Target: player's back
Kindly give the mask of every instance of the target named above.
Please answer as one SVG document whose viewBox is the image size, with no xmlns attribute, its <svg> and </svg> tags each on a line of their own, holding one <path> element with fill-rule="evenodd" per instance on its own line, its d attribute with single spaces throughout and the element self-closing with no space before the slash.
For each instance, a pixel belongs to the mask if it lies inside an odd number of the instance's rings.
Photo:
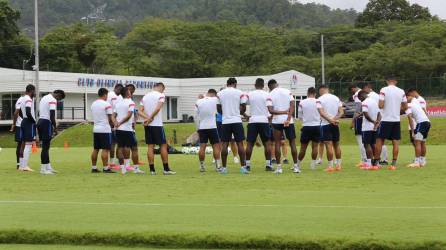
<svg viewBox="0 0 446 250">
<path fill-rule="evenodd" d="M 388 86 L 383 88 L 380 92 L 380 100 L 383 100 L 385 102 L 382 114 L 382 120 L 392 122 L 400 122 L 401 107 L 402 102 L 408 102 L 405 96 L 405 92 L 401 89 L 393 85 Z"/>
<path fill-rule="evenodd" d="M 409 109 L 410 109 L 409 113 L 412 113 L 412 116 L 415 122 L 415 123 L 419 123 L 429 121 L 429 119 L 425 112 L 424 111 L 421 103 L 415 98 L 413 98 L 411 102 L 409 104 Z"/>
<path fill-rule="evenodd" d="M 155 110 L 159 102 L 165 103 L 165 96 L 164 94 L 157 91 L 151 91 L 145 95 L 141 101 L 141 105 L 144 106 L 144 111 L 146 115 L 151 115 Z M 151 126 L 163 126 L 162 115 L 162 109 L 161 109 L 150 124 L 148 125 Z"/>
<path fill-rule="evenodd" d="M 222 108 L 223 124 L 240 123 L 242 122 L 240 112 L 240 104 L 241 104 L 246 102 L 245 97 L 242 91 L 232 87 L 228 87 L 218 93 L 218 95 Z"/>
<path fill-rule="evenodd" d="M 370 98 L 373 100 L 377 103 L 379 103 L 379 95 L 375 92 L 373 91 L 369 93 L 368 96 Z"/>
<path fill-rule="evenodd" d="M 303 123 L 303 126 L 316 126 L 320 125 L 321 119 L 320 115 L 317 109 L 317 99 L 315 98 L 308 98 L 304 100 L 302 100 L 299 104 L 299 109 L 298 113 L 301 115 L 301 119 Z"/>
<path fill-rule="evenodd" d="M 111 109 L 112 109 L 111 105 L 107 102 L 101 99 L 94 101 L 91 107 L 91 110 L 94 123 L 94 127 L 93 131 L 96 133 L 110 133 L 111 129 L 108 118 L 108 114 L 111 114 Z"/>
<path fill-rule="evenodd" d="M 339 107 L 342 107 L 342 103 L 338 97 L 332 94 L 328 93 L 323 95 L 318 98 L 317 103 L 321 106 L 317 106 L 323 108 L 327 114 L 331 117 L 335 117 L 337 116 L 339 111 Z M 329 122 L 322 118 L 322 125 L 326 125 L 330 123 Z"/>
<path fill-rule="evenodd" d="M 39 115 L 40 119 L 45 119 L 50 120 L 50 110 L 55 110 L 57 105 L 57 101 L 53 96 L 52 94 L 49 94 L 41 98 L 41 100 L 39 106 Z"/>
<path fill-rule="evenodd" d="M 250 123 L 268 123 L 268 118 L 270 115 L 267 105 L 268 99 L 270 98 L 268 93 L 266 91 L 262 90 L 255 90 L 248 93 L 248 103 L 250 106 Z"/>
<path fill-rule="evenodd" d="M 204 129 L 215 128 L 216 126 L 216 118 L 217 110 L 218 98 L 214 97 L 206 97 L 202 99 L 200 99 L 196 102 L 196 106 L 198 115 L 199 123 L 199 129 Z"/>
<path fill-rule="evenodd" d="M 21 105 L 21 110 L 23 117 L 24 118 L 28 118 L 26 112 L 26 107 L 30 107 L 31 111 L 31 114 L 34 119 L 35 119 L 35 112 L 34 105 L 34 101 L 29 95 L 25 95 L 22 100 Z"/>
<path fill-rule="evenodd" d="M 134 119 L 134 115 L 135 103 L 129 98 L 127 98 L 122 100 L 117 103 L 115 109 L 116 117 L 117 121 L 121 121 L 128 116 L 128 112 L 131 112 L 132 114 L 129 120 L 123 124 L 117 129 L 119 130 L 130 131 L 134 131 L 132 126 Z"/>
<path fill-rule="evenodd" d="M 21 105 L 24 100 L 24 96 L 22 96 L 16 101 L 15 108 L 19 110 L 20 110 L 20 114 L 22 112 L 21 109 Z M 22 126 L 21 125 L 22 120 L 23 120 L 21 116 L 20 115 L 17 117 L 16 124 L 14 124 L 18 127 Z M 22 115 L 23 117 L 23 114 Z"/>
<path fill-rule="evenodd" d="M 270 92 L 270 95 L 272 107 L 274 111 L 286 111 L 290 109 L 290 102 L 294 100 L 294 97 L 293 97 L 291 92 L 287 89 L 279 87 L 277 87 Z M 284 114 L 286 115 L 274 115 L 273 118 L 272 122 L 275 124 L 282 124 L 287 120 L 288 116 L 288 115 Z M 294 122 L 292 118 L 291 122 Z"/>
</svg>

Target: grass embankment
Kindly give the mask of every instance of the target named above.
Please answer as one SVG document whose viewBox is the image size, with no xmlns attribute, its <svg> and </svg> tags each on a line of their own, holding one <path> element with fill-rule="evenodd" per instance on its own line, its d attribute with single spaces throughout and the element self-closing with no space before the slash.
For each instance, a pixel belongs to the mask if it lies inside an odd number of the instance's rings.
<svg viewBox="0 0 446 250">
<path fill-rule="evenodd" d="M 88 147 L 92 145 L 92 125 L 78 125 L 76 127 L 66 130 L 53 141 L 52 146 L 55 147 L 63 147 L 66 141 L 72 147 Z M 174 139 L 174 130 L 176 130 L 177 138 L 177 147 L 184 143 L 189 136 L 195 131 L 195 124 L 166 124 L 165 127 L 166 136 L 173 145 Z M 429 144 L 432 145 L 440 145 L 446 143 L 446 119 L 438 118 L 432 118 L 432 128 L 430 133 Z M 346 119 L 341 122 L 341 139 L 343 145 L 352 145 L 356 144 L 353 131 L 350 128 L 351 119 Z M 0 133 L 0 147 L 7 148 L 15 147 L 14 138 L 12 134 L 4 133 Z M 402 119 L 402 138 L 403 136 L 402 145 L 408 145 L 409 143 L 407 119 Z M 139 144 L 144 145 L 144 130 L 142 125 L 137 125 L 137 137 Z M 299 137 L 300 128 L 300 124 L 297 124 L 296 131 Z"/>
</svg>

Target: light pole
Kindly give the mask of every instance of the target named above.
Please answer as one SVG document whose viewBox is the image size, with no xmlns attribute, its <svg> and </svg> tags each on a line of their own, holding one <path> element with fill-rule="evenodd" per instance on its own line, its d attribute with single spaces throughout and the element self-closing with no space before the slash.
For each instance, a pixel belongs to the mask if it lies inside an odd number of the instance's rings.
<svg viewBox="0 0 446 250">
<path fill-rule="evenodd" d="M 322 81 L 322 85 L 325 85 L 325 55 L 324 40 L 324 36 L 325 35 L 321 34 L 321 65 Z"/>
<path fill-rule="evenodd" d="M 39 27 L 38 20 L 39 22 L 38 13 L 38 0 L 34 0 L 35 6 L 35 64 L 34 68 L 35 72 L 35 76 L 36 96 L 36 113 L 37 115 L 39 111 L 40 93 L 39 72 L 39 66 L 40 68 L 39 61 Z"/>
</svg>

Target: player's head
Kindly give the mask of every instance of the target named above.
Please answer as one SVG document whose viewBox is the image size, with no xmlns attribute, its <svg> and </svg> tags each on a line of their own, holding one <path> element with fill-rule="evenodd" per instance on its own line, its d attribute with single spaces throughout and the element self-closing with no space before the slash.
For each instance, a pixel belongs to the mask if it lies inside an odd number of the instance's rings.
<svg viewBox="0 0 446 250">
<path fill-rule="evenodd" d="M 397 84 L 397 80 L 396 77 L 391 75 L 392 76 L 387 76 L 386 79 L 387 84 L 390 85 L 395 85 Z"/>
<path fill-rule="evenodd" d="M 60 101 L 64 99 L 65 99 L 66 96 L 64 91 L 62 90 L 55 90 L 53 93 L 53 97 L 58 101 Z"/>
<path fill-rule="evenodd" d="M 366 91 L 362 90 L 358 93 L 358 98 L 361 102 L 365 100 L 366 98 L 367 100 L 368 94 Z"/>
<path fill-rule="evenodd" d="M 372 92 L 373 90 L 373 88 L 372 83 L 368 82 L 370 83 L 365 83 L 362 89 L 363 90 L 367 92 L 368 94 Z"/>
<path fill-rule="evenodd" d="M 310 87 L 309 89 L 308 87 L 307 93 L 307 97 L 314 97 L 312 98 L 316 97 L 317 93 L 316 89 L 314 87 Z"/>
<path fill-rule="evenodd" d="M 260 78 L 257 78 L 255 84 L 255 88 L 258 89 L 264 89 L 265 82 L 264 79 Z"/>
<path fill-rule="evenodd" d="M 136 88 L 134 84 L 127 84 L 126 87 L 130 90 L 132 97 L 133 95 L 136 90 Z"/>
<path fill-rule="evenodd" d="M 417 89 L 413 88 L 409 88 L 407 91 L 406 95 L 409 96 L 409 95 L 414 97 L 417 98 L 419 97 L 419 93 L 418 93 Z"/>
<path fill-rule="evenodd" d="M 228 79 L 227 82 L 227 87 L 232 87 L 236 88 L 237 86 L 237 82 L 236 78 L 232 77 Z"/>
<path fill-rule="evenodd" d="M 116 95 L 119 95 L 121 91 L 124 86 L 121 84 L 116 84 L 114 88 L 114 91 Z"/>
<path fill-rule="evenodd" d="M 268 81 L 268 87 L 270 91 L 271 91 L 278 87 L 278 84 L 276 80 L 274 79 L 272 79 Z"/>
<path fill-rule="evenodd" d="M 130 89 L 129 86 L 126 86 L 122 88 L 120 94 L 123 98 L 131 98 L 132 94 Z"/>
<path fill-rule="evenodd" d="M 107 96 L 109 91 L 105 88 L 100 88 L 98 91 L 98 95 L 100 99 L 107 100 Z"/>
<path fill-rule="evenodd" d="M 319 86 L 319 95 L 321 96 L 325 94 L 329 93 L 329 87 L 326 85 L 323 85 Z"/>
<path fill-rule="evenodd" d="M 25 93 L 31 97 L 31 98 L 35 96 L 35 93 L 36 89 L 34 85 L 30 84 L 26 86 L 26 88 Z"/>
<path fill-rule="evenodd" d="M 359 89 L 357 84 L 352 84 L 349 86 L 349 90 L 352 95 L 354 95 Z"/>
<path fill-rule="evenodd" d="M 417 97 L 413 95 L 413 92 L 409 92 L 409 89 L 406 93 L 406 97 L 409 104 L 412 100 L 413 99 Z"/>
<path fill-rule="evenodd" d="M 153 88 L 154 90 L 159 92 L 162 93 L 165 91 L 165 86 L 162 82 L 158 82 L 157 84 L 156 82 Z"/>
<path fill-rule="evenodd" d="M 207 96 L 210 97 L 216 97 L 217 95 L 217 91 L 214 89 L 209 89 L 207 93 Z"/>
</svg>

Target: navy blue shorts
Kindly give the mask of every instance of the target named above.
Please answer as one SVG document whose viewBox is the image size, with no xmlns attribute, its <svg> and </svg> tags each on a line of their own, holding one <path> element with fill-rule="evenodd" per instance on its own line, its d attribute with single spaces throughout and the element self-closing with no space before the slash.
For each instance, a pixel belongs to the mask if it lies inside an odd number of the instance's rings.
<svg viewBox="0 0 446 250">
<path fill-rule="evenodd" d="M 162 145 L 167 143 L 165 132 L 163 127 L 161 126 L 146 126 L 145 129 L 145 141 L 147 145 Z"/>
<path fill-rule="evenodd" d="M 114 144 L 118 143 L 118 140 L 116 135 L 116 131 L 114 130 L 113 129 L 111 134 L 112 138 L 112 144 Z"/>
<path fill-rule="evenodd" d="M 241 123 L 233 123 L 231 124 L 223 124 L 222 127 L 221 141 L 224 142 L 229 142 L 233 139 L 236 142 L 241 142 L 245 140 L 245 136 L 243 124 Z"/>
<path fill-rule="evenodd" d="M 378 128 L 377 134 L 377 138 L 379 138 L 385 140 L 401 140 L 401 126 L 400 122 L 389 122 L 383 121 Z"/>
<path fill-rule="evenodd" d="M 375 145 L 376 143 L 376 138 L 377 134 L 376 131 L 363 131 L 362 134 L 362 141 L 364 145 Z"/>
<path fill-rule="evenodd" d="M 251 143 L 255 143 L 257 141 L 257 137 L 260 136 L 262 142 L 264 143 L 268 141 L 271 137 L 271 133 L 272 133 L 271 129 L 268 123 L 250 123 L 249 125 L 248 123 L 247 141 Z"/>
<path fill-rule="evenodd" d="M 431 126 L 430 122 L 425 121 L 427 122 L 418 123 L 414 132 L 416 134 L 421 133 L 423 137 L 423 140 L 425 140 L 429 137 L 428 136 Z"/>
<path fill-rule="evenodd" d="M 286 139 L 290 141 L 296 139 L 295 127 L 294 124 L 291 124 L 287 127 L 286 128 L 284 124 L 272 124 L 273 129 L 277 131 L 282 131 L 282 137 L 284 133 L 285 134 Z M 280 139 L 285 139 L 283 138 L 282 138 Z"/>
<path fill-rule="evenodd" d="M 109 150 L 111 149 L 112 139 L 112 134 L 110 133 L 94 133 L 94 149 L 99 150 L 103 149 L 104 150 Z"/>
<path fill-rule="evenodd" d="M 128 131 L 116 130 L 115 133 L 117 141 L 118 147 L 123 148 L 131 148 L 136 146 L 137 144 L 137 142 L 135 134 L 133 131 Z"/>
<path fill-rule="evenodd" d="M 355 135 L 361 135 L 362 133 L 363 116 L 361 116 L 357 118 L 354 121 L 354 125 Z"/>
<path fill-rule="evenodd" d="M 217 125 L 217 130 L 220 138 L 222 137 L 223 133 L 223 127 L 222 122 L 218 122 L 216 123 Z"/>
<path fill-rule="evenodd" d="M 25 142 L 31 142 L 35 140 L 36 134 L 36 126 L 33 122 L 26 118 L 25 118 L 22 120 L 21 127 L 22 141 Z"/>
<path fill-rule="evenodd" d="M 320 127 L 321 135 L 320 140 L 323 142 L 334 142 L 336 143 L 340 141 L 340 133 L 339 126 L 331 124 L 329 124 Z"/>
<path fill-rule="evenodd" d="M 38 123 L 37 124 L 37 129 L 40 141 L 47 142 L 51 141 L 53 136 L 53 127 L 51 121 L 46 119 L 39 119 Z"/>
<path fill-rule="evenodd" d="M 218 131 L 215 127 L 214 129 L 204 129 L 198 130 L 200 144 L 207 144 L 208 142 L 212 145 L 214 145 L 220 143 L 220 139 Z"/>
<path fill-rule="evenodd" d="M 320 140 L 320 134 L 321 130 L 320 126 L 305 126 L 301 128 L 301 135 L 300 140 L 301 144 L 307 144 L 311 141 L 312 142 L 319 142 Z"/>
<path fill-rule="evenodd" d="M 21 127 L 16 127 L 15 130 L 15 142 L 22 142 L 22 132 Z"/>
</svg>

